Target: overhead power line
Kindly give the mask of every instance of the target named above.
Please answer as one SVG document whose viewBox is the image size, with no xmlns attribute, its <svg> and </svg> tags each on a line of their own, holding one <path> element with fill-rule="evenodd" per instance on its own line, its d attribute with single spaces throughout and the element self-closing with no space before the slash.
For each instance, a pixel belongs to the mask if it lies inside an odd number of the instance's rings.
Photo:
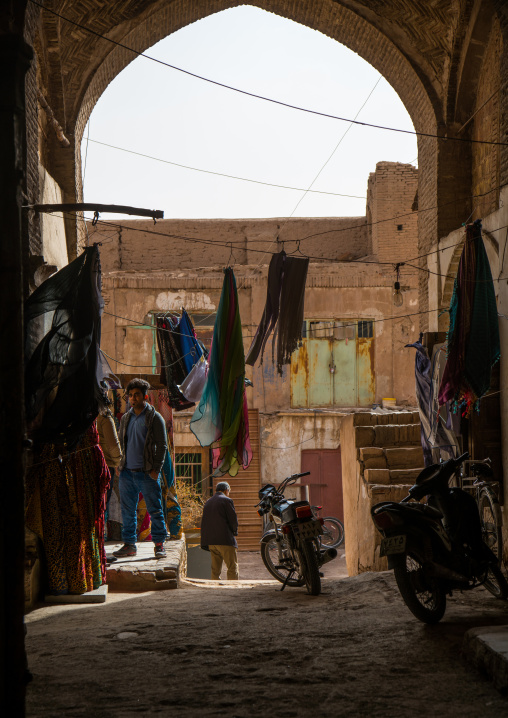
<svg viewBox="0 0 508 718">
<path fill-rule="evenodd" d="M 421 137 L 433 138 L 443 141 L 450 141 L 474 144 L 480 144 L 500 146 L 508 146 L 508 143 L 496 141 L 444 136 L 413 130 L 408 130 L 354 120 L 302 107 L 264 96 L 211 79 L 138 51 L 122 43 L 107 37 L 96 31 L 82 24 L 70 19 L 34 0 L 30 0 L 31 3 L 69 23 L 95 36 L 132 53 L 161 65 L 216 86 L 250 97 L 294 110 L 338 121 L 351 123 L 355 125 Z"/>
<path fill-rule="evenodd" d="M 504 183 L 485 193 L 461 198 L 427 208 L 419 209 L 405 214 L 379 220 L 369 223 L 364 223 L 346 227 L 340 227 L 307 235 L 305 237 L 285 240 L 281 243 L 293 243 L 297 244 L 311 238 L 335 232 L 342 232 L 365 227 L 371 227 L 382 223 L 394 221 L 406 217 L 447 206 L 456 202 L 485 196 L 507 185 L 508 183 Z M 129 230 L 192 242 L 211 245 L 228 249 L 232 249 L 235 241 L 220 243 L 213 240 L 170 233 L 161 232 L 154 230 L 144 229 L 99 219 L 99 223 L 109 227 Z M 343 263 L 372 264 L 393 266 L 395 262 L 380 262 L 376 260 L 364 260 L 360 259 L 348 260 L 340 260 L 335 258 L 319 257 L 304 255 L 310 259 Z M 443 250 L 437 249 L 410 259 L 406 263 Z M 257 249 L 249 247 L 248 252 L 266 254 L 267 250 Z M 265 240 L 253 240 L 248 244 L 259 243 L 268 243 L 273 244 L 273 239 Z M 490 232 L 497 231 L 502 228 L 498 228 Z M 238 240 L 244 244 L 245 240 Z"/>
<path fill-rule="evenodd" d="M 247 178 L 195 167 L 156 157 L 103 142 L 91 139 L 86 141 L 99 145 L 110 148 L 137 156 L 173 166 L 193 171 L 245 182 L 271 187 L 295 191 L 309 192 L 340 197 L 355 198 L 366 200 L 366 195 L 361 196 L 324 191 L 300 188 Z"/>
</svg>

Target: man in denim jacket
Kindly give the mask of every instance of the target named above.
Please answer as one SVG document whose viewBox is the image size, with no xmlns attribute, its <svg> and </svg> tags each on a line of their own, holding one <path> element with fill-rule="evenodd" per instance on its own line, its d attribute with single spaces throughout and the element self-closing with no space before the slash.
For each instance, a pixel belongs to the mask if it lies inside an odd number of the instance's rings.
<svg viewBox="0 0 508 718">
<path fill-rule="evenodd" d="M 157 559 L 167 556 L 164 546 L 167 534 L 162 504 L 161 482 L 159 478 L 167 446 L 167 438 L 164 418 L 146 401 L 149 384 L 141 379 L 132 379 L 126 389 L 131 408 L 123 416 L 120 422 L 119 437 L 123 455 L 119 467 L 119 484 L 122 519 L 122 538 L 124 546 L 112 554 L 118 558 L 136 555 L 137 508 L 139 493 L 143 495 L 151 521 L 151 532 L 155 547 L 154 551 Z"/>
</svg>

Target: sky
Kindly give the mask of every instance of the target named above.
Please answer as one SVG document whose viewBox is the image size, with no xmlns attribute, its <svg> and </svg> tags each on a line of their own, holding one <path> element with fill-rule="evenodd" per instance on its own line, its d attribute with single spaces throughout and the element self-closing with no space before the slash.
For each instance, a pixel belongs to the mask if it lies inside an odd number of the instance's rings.
<svg viewBox="0 0 508 718">
<path fill-rule="evenodd" d="M 84 201 L 135 206 L 163 210 L 165 218 L 231 218 L 364 216 L 367 178 L 380 160 L 417 164 L 416 136 L 367 128 L 290 109 L 224 89 L 139 56 L 106 89 L 93 110 L 83 138 Z M 150 56 L 223 83 L 304 108 L 353 119 L 361 109 L 359 120 L 413 131 L 413 124 L 398 95 L 376 69 L 342 45 L 320 33 L 257 8 L 242 6 L 217 13 L 182 29 L 145 51 Z M 181 168 L 157 160 L 274 184 L 295 187 L 298 191 L 265 186 Z M 356 196 L 360 199 L 303 192 L 309 189 Z M 129 152 L 149 155 L 156 160 L 139 157 Z M 98 141 L 130 152 L 104 147 Z M 102 219 L 123 216 L 101 214 Z"/>
</svg>

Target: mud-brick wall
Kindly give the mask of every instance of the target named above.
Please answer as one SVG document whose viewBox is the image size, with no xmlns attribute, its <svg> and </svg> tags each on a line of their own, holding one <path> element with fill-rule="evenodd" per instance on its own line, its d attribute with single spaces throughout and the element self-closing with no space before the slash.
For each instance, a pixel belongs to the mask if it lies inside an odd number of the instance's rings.
<svg viewBox="0 0 508 718">
<path fill-rule="evenodd" d="M 372 238 L 372 250 L 380 262 L 401 262 L 417 255 L 418 237 L 417 214 L 412 212 L 418 187 L 418 170 L 411 165 L 392 162 L 379 162 L 376 166 L 376 173 L 370 173 L 368 187 L 368 215 L 371 221 L 370 231 Z"/>
<path fill-rule="evenodd" d="M 104 273 L 115 271 L 142 271 L 188 269 L 223 266 L 227 264 L 234 266 L 266 262 L 271 253 L 284 249 L 289 253 L 297 250 L 299 240 L 301 253 L 315 257 L 334 260 L 353 259 L 364 256 L 369 252 L 366 217 L 349 217 L 345 218 L 217 219 L 171 219 L 159 221 L 155 227 L 151 220 L 122 220 L 115 222 L 115 226 L 100 224 L 93 228 L 89 222 L 89 242 L 103 242 L 100 256 Z"/>
<path fill-rule="evenodd" d="M 408 494 L 408 489 L 423 466 L 423 457 L 420 441 L 420 426 L 417 412 L 395 412 L 386 414 L 365 413 L 348 415 L 342 419 L 340 430 L 347 568 L 350 576 L 366 571 L 387 571 L 387 560 L 379 555 L 381 536 L 372 522 L 370 511 L 372 506 L 383 501 L 399 501 Z"/>
<path fill-rule="evenodd" d="M 499 23 L 496 19 L 492 27 L 482 65 L 475 104 L 472 136 L 474 140 L 497 142 L 499 138 L 501 103 L 500 82 L 500 60 L 502 49 L 502 38 Z M 472 148 L 472 194 L 476 196 L 473 202 L 475 210 L 473 219 L 482 218 L 499 208 L 500 150 L 500 145 L 476 143 Z"/>
</svg>

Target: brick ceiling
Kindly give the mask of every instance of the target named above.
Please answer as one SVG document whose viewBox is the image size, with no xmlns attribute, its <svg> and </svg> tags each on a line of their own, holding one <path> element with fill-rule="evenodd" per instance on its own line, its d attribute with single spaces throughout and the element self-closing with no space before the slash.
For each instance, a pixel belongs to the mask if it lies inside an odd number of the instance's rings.
<svg viewBox="0 0 508 718">
<path fill-rule="evenodd" d="M 418 91 L 426 94 L 438 120 L 442 119 L 445 96 L 453 71 L 457 44 L 465 31 L 473 3 L 468 0 L 315 0 L 256 0 L 251 4 L 319 30 L 348 46 L 378 68 L 399 93 L 418 125 L 414 112 L 422 114 L 421 124 L 428 124 Z M 78 138 L 93 106 L 111 80 L 133 59 L 132 54 L 105 41 L 42 10 L 37 43 L 42 84 L 49 96 L 55 112 L 69 132 L 75 131 Z M 246 3 L 233 0 L 118 0 L 111 2 L 100 0 L 54 0 L 47 5 L 62 15 L 139 51 L 143 51 L 165 36 L 207 15 Z"/>
</svg>

